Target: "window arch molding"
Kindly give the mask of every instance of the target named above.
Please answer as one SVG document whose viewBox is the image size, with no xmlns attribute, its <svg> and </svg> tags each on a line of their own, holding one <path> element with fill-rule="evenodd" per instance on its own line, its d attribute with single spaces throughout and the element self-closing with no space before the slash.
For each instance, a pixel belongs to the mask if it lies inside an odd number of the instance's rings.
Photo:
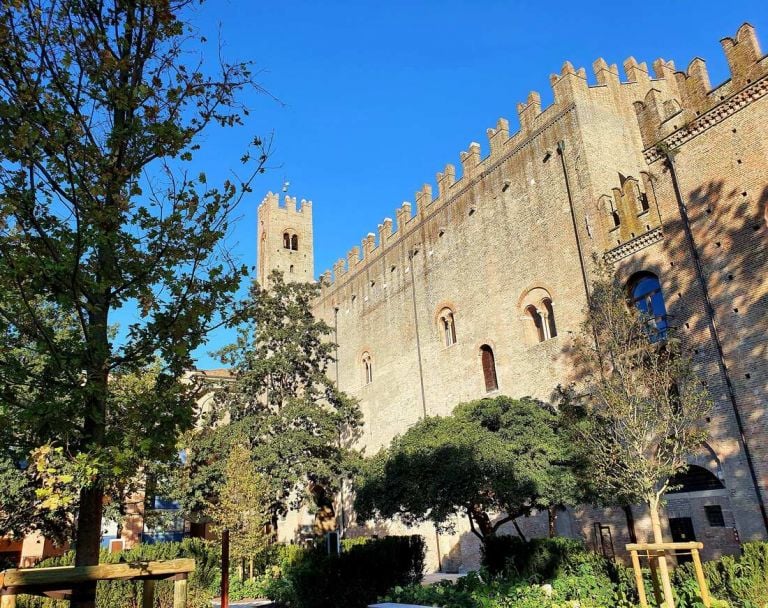
<svg viewBox="0 0 768 608">
<path fill-rule="evenodd" d="M 496 359 L 494 350 L 489 344 L 485 343 L 480 346 L 479 353 L 485 391 L 487 393 L 499 390 L 498 381 Z"/>
<path fill-rule="evenodd" d="M 370 348 L 364 348 L 361 352 L 358 358 L 361 374 L 362 385 L 366 386 L 372 383 L 375 377 L 375 364 L 374 357 L 372 356 Z"/>
<path fill-rule="evenodd" d="M 443 301 L 438 304 L 435 310 L 433 317 L 433 325 L 439 339 L 444 347 L 450 347 L 458 341 L 457 324 L 457 309 L 453 302 L 449 301 Z"/>
<path fill-rule="evenodd" d="M 299 237 L 296 230 L 290 227 L 285 227 L 282 231 L 281 243 L 283 249 L 291 251 L 298 251 L 299 243 Z"/>
<path fill-rule="evenodd" d="M 556 301 L 550 290 L 540 285 L 526 289 L 518 300 L 518 310 L 523 327 L 523 331 L 526 341 L 532 345 L 546 341 L 557 336 L 559 332 Z"/>
</svg>

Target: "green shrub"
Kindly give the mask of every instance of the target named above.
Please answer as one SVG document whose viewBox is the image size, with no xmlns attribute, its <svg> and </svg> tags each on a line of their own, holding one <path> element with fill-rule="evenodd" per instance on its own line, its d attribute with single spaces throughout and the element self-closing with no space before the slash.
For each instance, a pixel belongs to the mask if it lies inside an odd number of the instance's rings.
<svg viewBox="0 0 768 608">
<path fill-rule="evenodd" d="M 523 541 L 519 537 L 503 535 L 487 539 L 482 549 L 482 564 L 493 576 L 503 573 L 536 582 L 551 579 L 562 573 L 574 573 L 583 563 L 590 563 L 595 571 L 608 575 L 613 564 L 599 555 L 587 550 L 580 541 L 561 537 L 534 539 Z"/>
<path fill-rule="evenodd" d="M 304 608 L 362 608 L 393 587 L 416 583 L 421 580 L 424 566 L 424 540 L 420 535 L 398 537 L 392 536 L 353 545 L 338 556 L 327 556 L 321 548 L 312 549 L 295 556 L 295 560 L 286 566 L 281 577 L 273 580 L 265 586 L 266 595 L 278 603 Z"/>
</svg>

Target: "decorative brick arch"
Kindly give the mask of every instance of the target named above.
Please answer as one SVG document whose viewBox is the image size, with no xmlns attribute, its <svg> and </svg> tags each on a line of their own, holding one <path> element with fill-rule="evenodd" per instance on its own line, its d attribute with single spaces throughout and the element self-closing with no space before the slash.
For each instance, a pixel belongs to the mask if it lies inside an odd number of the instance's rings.
<svg viewBox="0 0 768 608">
<path fill-rule="evenodd" d="M 523 334 L 528 345 L 534 345 L 556 337 L 558 334 L 555 301 L 550 290 L 546 289 L 539 284 L 526 290 L 518 300 L 518 312 Z"/>
</svg>

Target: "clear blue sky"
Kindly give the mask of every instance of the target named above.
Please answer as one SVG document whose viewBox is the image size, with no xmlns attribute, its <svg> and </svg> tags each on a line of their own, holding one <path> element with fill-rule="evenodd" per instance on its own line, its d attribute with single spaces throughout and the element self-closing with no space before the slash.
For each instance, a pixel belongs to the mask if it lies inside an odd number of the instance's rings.
<svg viewBox="0 0 768 608">
<path fill-rule="evenodd" d="M 240 209 L 241 217 L 230 241 L 243 263 L 255 265 L 256 207 L 267 190 L 279 190 L 284 179 L 290 180 L 290 195 L 313 200 L 315 271 L 318 276 L 388 216 L 426 182 L 434 184 L 434 175 L 449 162 L 458 165 L 458 153 L 475 140 L 487 151 L 485 132 L 501 116 L 508 118 L 512 132 L 517 128 L 516 106 L 532 89 L 540 92 L 545 106 L 552 102 L 548 76 L 559 71 L 565 59 L 585 68 L 592 79 L 591 64 L 599 56 L 619 65 L 630 55 L 649 64 L 658 57 L 674 60 L 678 69 L 684 69 L 695 55 L 706 59 L 713 85 L 729 77 L 719 41 L 747 20 L 756 27 L 765 52 L 768 48 L 768 12 L 765 1 L 726 2 L 669 0 L 626 3 L 552 0 L 548 2 L 393 1 L 383 2 L 211 0 L 191 14 L 192 22 L 215 44 L 220 34 L 226 59 L 249 59 L 256 63 L 262 85 L 283 104 L 264 96 L 248 95 L 247 104 L 252 112 L 245 128 L 209 134 L 196 161 L 213 178 L 222 178 L 239 165 L 237 161 L 252 135 L 274 133 L 274 150 L 268 173 L 256 179 L 254 192 Z M 228 342 L 232 336 L 221 330 L 198 353 L 199 368 L 221 366 L 207 352 Z"/>
</svg>

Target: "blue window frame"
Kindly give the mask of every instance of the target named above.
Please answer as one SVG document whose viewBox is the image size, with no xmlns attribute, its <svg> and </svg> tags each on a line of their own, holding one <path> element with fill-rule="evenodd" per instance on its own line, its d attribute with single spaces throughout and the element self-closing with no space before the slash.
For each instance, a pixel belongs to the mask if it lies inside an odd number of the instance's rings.
<svg viewBox="0 0 768 608">
<path fill-rule="evenodd" d="M 652 319 L 656 335 L 654 339 L 665 339 L 668 325 L 666 308 L 663 295 L 658 277 L 651 273 L 642 273 L 634 278 L 631 284 L 631 296 L 633 304 L 643 313 L 647 315 Z"/>
</svg>

